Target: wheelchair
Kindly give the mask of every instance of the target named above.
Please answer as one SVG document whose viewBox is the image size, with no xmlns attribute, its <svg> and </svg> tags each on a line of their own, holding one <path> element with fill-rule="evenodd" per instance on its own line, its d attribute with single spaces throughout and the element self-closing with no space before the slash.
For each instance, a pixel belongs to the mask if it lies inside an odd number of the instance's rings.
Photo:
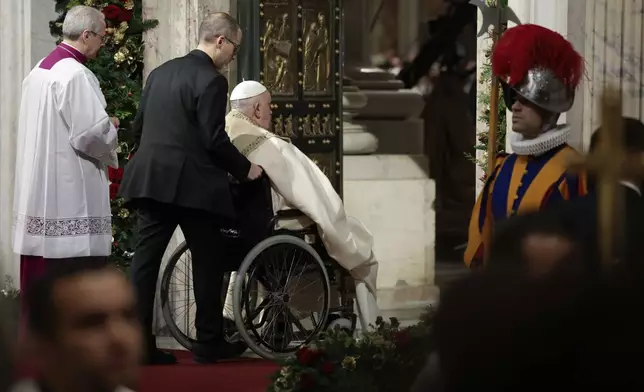
<svg viewBox="0 0 644 392">
<path fill-rule="evenodd" d="M 270 179 L 264 176 L 257 180 L 231 185 L 236 213 L 235 226 L 221 230 L 226 245 L 215 262 L 224 262 L 227 272 L 224 277 L 221 297 L 223 308 L 225 341 L 234 345 L 237 356 L 241 355 L 249 348 L 258 355 L 269 360 L 281 359 L 292 355 L 301 347 L 324 334 L 326 330 L 340 328 L 350 334 L 355 333 L 357 316 L 354 312 L 355 284 L 350 274 L 328 255 L 314 224 L 302 230 L 286 230 L 278 228 L 280 221 L 306 218 L 299 210 L 288 210 L 273 214 Z M 170 333 L 183 347 L 190 350 L 196 342 L 194 318 L 187 313 L 195 307 L 192 291 L 190 262 L 183 259 L 190 257 L 190 250 L 184 241 L 173 253 L 163 273 L 161 284 L 161 302 L 164 318 Z M 300 292 L 294 289 L 300 282 L 306 285 Z M 173 287 L 177 284 L 186 284 L 177 292 Z M 177 317 L 176 312 L 180 308 L 183 316 Z M 304 299 L 296 297 L 302 290 Z M 315 298 L 313 305 L 309 304 L 311 298 Z"/>
</svg>

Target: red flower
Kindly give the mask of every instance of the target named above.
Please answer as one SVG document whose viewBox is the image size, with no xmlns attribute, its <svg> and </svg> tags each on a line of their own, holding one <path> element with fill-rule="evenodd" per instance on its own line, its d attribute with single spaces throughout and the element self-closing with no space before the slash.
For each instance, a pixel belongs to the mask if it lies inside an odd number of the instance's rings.
<svg viewBox="0 0 644 392">
<path fill-rule="evenodd" d="M 120 182 L 123 177 L 123 168 L 119 168 L 117 169 L 110 167 L 108 167 L 108 177 L 111 182 L 121 183 Z"/>
<path fill-rule="evenodd" d="M 117 198 L 119 190 L 120 185 L 117 183 L 111 183 L 109 187 L 110 196 L 110 200 L 114 200 Z"/>
<path fill-rule="evenodd" d="M 326 361 L 321 365 L 321 370 L 324 374 L 329 375 L 333 373 L 335 366 L 332 362 Z"/>
<path fill-rule="evenodd" d="M 122 10 L 120 10 L 120 12 L 116 19 L 120 22 L 129 22 L 132 18 L 133 14 L 132 11 Z"/>
<path fill-rule="evenodd" d="M 300 388 L 305 390 L 310 389 L 315 386 L 315 379 L 314 377 L 311 373 L 305 372 L 301 374 L 300 379 Z"/>
<path fill-rule="evenodd" d="M 319 351 L 318 350 L 314 350 L 307 347 L 302 347 L 297 351 L 296 356 L 297 360 L 303 365 L 308 365 L 312 363 L 319 355 Z"/>
<path fill-rule="evenodd" d="M 112 4 L 110 4 L 105 7 L 102 11 L 106 18 L 107 19 L 115 20 L 119 18 L 119 16 L 123 11 L 119 6 Z"/>
<path fill-rule="evenodd" d="M 393 341 L 399 346 L 405 346 L 409 344 L 410 338 L 409 334 L 408 332 L 403 330 L 404 331 L 397 331 L 393 333 Z"/>
</svg>

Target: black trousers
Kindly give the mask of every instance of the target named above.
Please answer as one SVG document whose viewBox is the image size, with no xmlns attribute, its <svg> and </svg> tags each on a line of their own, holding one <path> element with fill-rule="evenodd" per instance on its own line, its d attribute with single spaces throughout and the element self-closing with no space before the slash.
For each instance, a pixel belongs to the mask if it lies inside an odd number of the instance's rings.
<svg viewBox="0 0 644 392">
<path fill-rule="evenodd" d="M 220 229 L 226 226 L 227 220 L 205 211 L 186 208 L 145 199 L 137 202 L 139 241 L 136 247 L 131 268 L 131 278 L 134 284 L 139 304 L 139 316 L 142 322 L 144 337 L 149 351 L 156 350 L 156 341 L 152 332 L 155 295 L 162 258 L 177 226 L 181 228 L 191 252 L 193 283 L 196 306 L 195 325 L 200 345 L 206 346 L 217 345 L 223 340 L 222 309 L 223 305 L 221 297 L 223 278 L 226 269 L 217 256 L 223 254 L 225 244 Z"/>
</svg>

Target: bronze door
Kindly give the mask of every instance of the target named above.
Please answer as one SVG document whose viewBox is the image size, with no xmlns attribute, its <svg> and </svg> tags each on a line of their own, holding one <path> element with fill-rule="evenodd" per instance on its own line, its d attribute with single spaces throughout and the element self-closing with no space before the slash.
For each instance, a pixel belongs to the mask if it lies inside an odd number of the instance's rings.
<svg viewBox="0 0 644 392">
<path fill-rule="evenodd" d="M 338 192 L 342 192 L 342 108 L 341 29 L 342 23 L 341 0 L 250 0 L 238 3 L 239 20 L 245 32 L 240 55 L 238 80 L 258 80 L 271 91 L 272 99 L 273 122 L 271 131 L 279 136 L 286 137 L 312 159 L 329 178 Z"/>
</svg>

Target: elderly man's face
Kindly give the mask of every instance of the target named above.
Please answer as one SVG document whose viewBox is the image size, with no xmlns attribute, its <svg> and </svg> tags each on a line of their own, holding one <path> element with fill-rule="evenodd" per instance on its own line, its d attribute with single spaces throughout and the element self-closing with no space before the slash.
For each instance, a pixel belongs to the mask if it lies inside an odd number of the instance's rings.
<svg viewBox="0 0 644 392">
<path fill-rule="evenodd" d="M 86 47 L 85 54 L 88 58 L 92 59 L 96 58 L 100 50 L 104 45 L 105 38 L 106 34 L 106 24 L 105 20 L 102 20 L 100 28 L 96 31 L 88 31 L 84 33 L 83 38 L 83 42 Z"/>
<path fill-rule="evenodd" d="M 266 129 L 270 129 L 272 119 L 271 100 L 271 95 L 268 91 L 260 95 L 258 99 L 258 103 L 255 109 L 254 114 L 255 120 L 262 128 Z"/>
</svg>

